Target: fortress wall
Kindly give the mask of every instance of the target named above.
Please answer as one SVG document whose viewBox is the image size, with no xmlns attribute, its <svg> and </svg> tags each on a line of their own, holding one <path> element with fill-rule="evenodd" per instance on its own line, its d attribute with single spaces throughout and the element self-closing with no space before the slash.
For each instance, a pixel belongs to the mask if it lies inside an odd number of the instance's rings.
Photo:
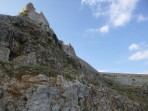
<svg viewBox="0 0 148 111">
<path fill-rule="evenodd" d="M 136 74 L 130 74 L 116 73 L 102 73 L 102 77 L 107 80 L 111 80 L 112 82 L 119 83 L 125 85 L 135 85 L 140 86 L 138 85 L 148 84 L 148 75 Z"/>
<path fill-rule="evenodd" d="M 36 22 L 39 22 L 39 14 L 33 11 L 32 10 L 29 14 L 28 12 L 28 17 L 32 20 Z"/>
<path fill-rule="evenodd" d="M 48 22 L 43 13 L 41 12 L 42 13 L 38 13 L 36 12 L 34 7 L 32 3 L 28 3 L 25 8 L 22 8 L 24 9 L 20 12 L 19 16 L 26 16 L 30 18 L 32 20 L 38 24 L 44 29 L 49 30 L 50 27 Z"/>
<path fill-rule="evenodd" d="M 43 15 L 33 11 L 32 10 L 29 14 L 28 12 L 28 17 L 32 20 L 38 23 L 38 24 L 42 24 L 44 26 L 49 27 L 49 25 L 47 21 L 46 20 Z"/>
</svg>

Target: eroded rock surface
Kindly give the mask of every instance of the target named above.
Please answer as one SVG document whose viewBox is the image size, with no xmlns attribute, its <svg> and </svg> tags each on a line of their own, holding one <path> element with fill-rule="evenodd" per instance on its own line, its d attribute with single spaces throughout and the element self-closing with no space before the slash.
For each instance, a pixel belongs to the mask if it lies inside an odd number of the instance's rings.
<svg viewBox="0 0 148 111">
<path fill-rule="evenodd" d="M 98 72 L 87 63 L 78 57 L 77 57 L 73 48 L 71 45 L 64 49 L 63 44 L 57 37 L 53 30 L 48 27 L 49 30 L 43 30 L 42 26 L 36 23 L 28 17 L 19 16 L 12 16 L 0 15 L 0 111 L 147 111 L 148 107 L 147 92 L 147 84 L 141 87 L 135 88 L 127 86 L 128 88 L 127 90 L 124 86 L 115 84 L 109 81 L 106 81 L 102 78 L 100 73 Z M 31 10 L 36 11 L 32 7 Z"/>
<path fill-rule="evenodd" d="M 4 47 L 0 47 L 0 61 L 8 61 L 9 59 L 10 50 L 9 49 Z"/>
</svg>

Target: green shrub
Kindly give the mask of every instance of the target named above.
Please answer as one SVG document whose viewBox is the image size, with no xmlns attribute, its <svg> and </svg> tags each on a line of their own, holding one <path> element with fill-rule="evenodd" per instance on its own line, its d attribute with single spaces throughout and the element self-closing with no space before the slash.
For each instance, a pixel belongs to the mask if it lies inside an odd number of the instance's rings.
<svg viewBox="0 0 148 111">
<path fill-rule="evenodd" d="M 65 78 L 71 81 L 75 78 L 71 75 L 67 73 L 63 75 L 65 76 Z"/>
</svg>

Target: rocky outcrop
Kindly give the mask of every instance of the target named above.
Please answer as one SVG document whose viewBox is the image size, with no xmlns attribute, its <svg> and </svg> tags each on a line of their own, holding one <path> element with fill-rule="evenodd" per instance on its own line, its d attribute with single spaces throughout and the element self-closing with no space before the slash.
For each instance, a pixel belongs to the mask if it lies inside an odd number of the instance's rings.
<svg viewBox="0 0 148 111">
<path fill-rule="evenodd" d="M 0 47 L 0 61 L 8 61 L 9 59 L 10 50 L 9 49 L 4 47 Z"/>
<path fill-rule="evenodd" d="M 21 110 L 26 111 L 50 111 L 48 110 L 55 111 L 85 111 L 83 110 L 90 111 L 97 111 L 95 110 L 103 111 L 101 110 L 108 111 L 118 111 L 116 110 L 125 111 L 146 111 L 145 106 L 141 104 L 138 104 L 120 95 L 115 91 L 100 83 L 102 81 L 95 82 L 95 81 L 85 77 L 86 76 L 80 76 L 72 80 L 72 81 L 62 75 L 58 75 L 55 77 L 51 77 L 47 76 L 44 74 L 39 74 L 35 75 L 27 74 L 22 76 L 20 79 L 14 78 L 14 77 L 10 79 L 7 75 L 3 77 L 3 81 L 8 79 L 10 80 L 3 84 L 5 85 L 1 85 L 0 89 L 2 89 L 1 93 L 0 106 L 1 109 L 11 111 Z M 29 69 L 28 72 L 29 74 Z"/>
<path fill-rule="evenodd" d="M 19 56 L 13 59 L 14 62 L 22 65 L 35 65 L 36 63 L 36 53 L 34 52 L 29 53 L 27 56 L 21 55 L 23 56 Z"/>
<path fill-rule="evenodd" d="M 78 57 L 76 55 L 74 50 L 72 46 L 70 45 L 64 49 L 63 47 L 64 45 L 58 39 L 55 33 L 51 30 L 43 30 L 42 26 L 39 25 L 34 21 L 27 17 L 19 16 L 12 16 L 0 15 L 0 81 L 0 111 L 145 111 L 148 109 L 147 98 L 147 85 L 140 87 L 128 87 L 127 90 L 125 86 L 113 84 L 112 82 L 104 80 L 99 72 L 98 72 L 87 63 Z M 34 7 L 30 5 L 24 10 L 28 9 L 35 11 Z"/>
<path fill-rule="evenodd" d="M 109 80 L 118 84 L 126 85 L 141 86 L 145 84 L 148 84 L 148 75 L 144 74 L 134 74 L 120 73 L 102 73 L 102 78 L 107 79 L 105 80 Z"/>
<path fill-rule="evenodd" d="M 44 12 L 37 13 L 32 3 L 28 3 L 26 6 L 26 8 L 25 6 L 21 12 L 20 12 L 19 16 L 27 17 L 34 21 L 34 22 L 38 24 L 45 30 L 49 30 L 49 26 L 50 27 L 48 22 L 43 13 Z"/>
<path fill-rule="evenodd" d="M 66 53 L 71 56 L 76 56 L 76 54 L 74 50 L 74 49 L 70 43 L 66 45 L 63 44 L 63 48 Z"/>
</svg>

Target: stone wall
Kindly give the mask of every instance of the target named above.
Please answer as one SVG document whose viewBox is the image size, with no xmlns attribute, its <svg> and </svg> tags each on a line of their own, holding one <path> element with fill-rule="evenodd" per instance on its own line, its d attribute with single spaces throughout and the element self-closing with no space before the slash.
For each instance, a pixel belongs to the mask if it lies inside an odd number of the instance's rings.
<svg viewBox="0 0 148 111">
<path fill-rule="evenodd" d="M 105 80 L 109 80 L 113 82 L 118 83 L 125 85 L 135 85 L 140 86 L 144 84 L 148 84 L 148 75 L 140 74 L 131 74 L 117 73 L 102 73 L 102 78 L 107 79 Z"/>
<path fill-rule="evenodd" d="M 32 11 L 29 13 L 28 12 L 28 17 L 32 20 L 36 22 L 40 25 L 42 26 L 49 27 L 49 25 L 47 21 L 42 12 L 40 14 L 36 12 Z"/>
<path fill-rule="evenodd" d="M 25 8 L 22 8 L 24 9 L 20 12 L 19 16 L 24 16 L 28 17 L 32 20 L 38 24 L 43 28 L 48 30 L 50 26 L 49 25 L 48 21 L 47 20 L 42 12 L 38 13 L 36 12 L 34 7 L 32 3 L 28 3 Z"/>
</svg>

